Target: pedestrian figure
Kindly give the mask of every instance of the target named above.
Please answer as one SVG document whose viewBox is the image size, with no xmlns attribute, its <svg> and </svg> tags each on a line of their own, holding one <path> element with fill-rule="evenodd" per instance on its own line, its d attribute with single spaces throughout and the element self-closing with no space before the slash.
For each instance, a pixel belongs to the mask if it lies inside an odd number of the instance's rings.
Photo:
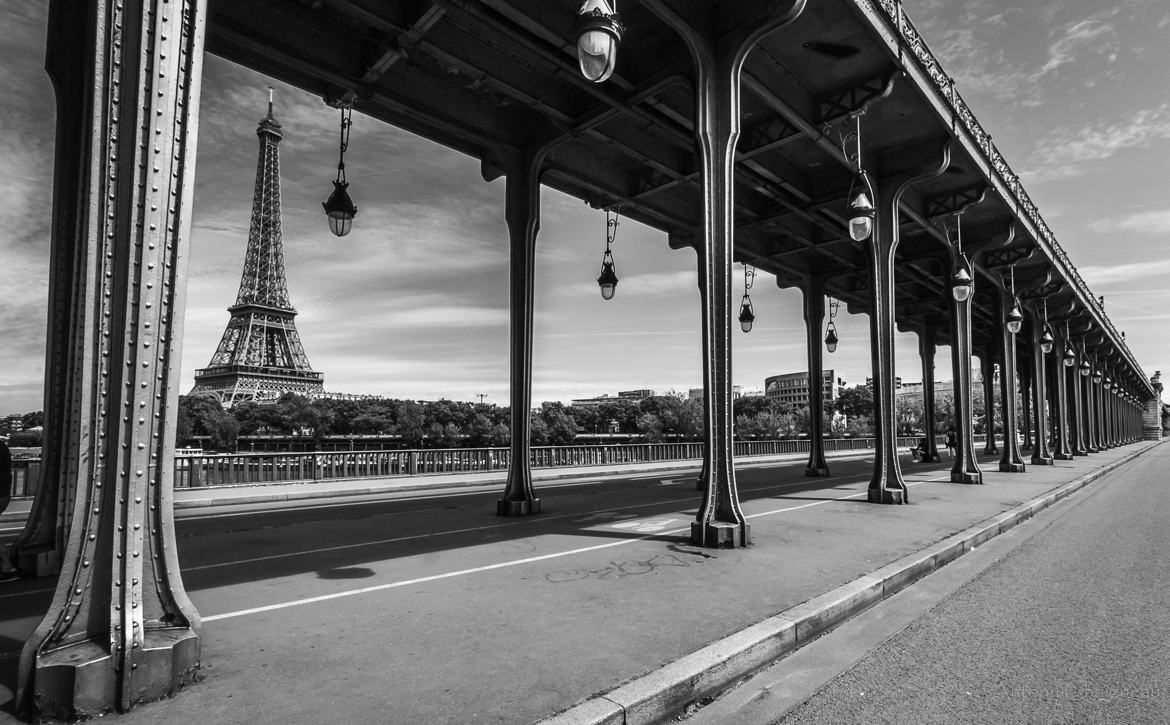
<svg viewBox="0 0 1170 725">
<path fill-rule="evenodd" d="M 909 449 L 913 458 L 913 462 L 924 462 L 924 457 L 928 452 L 928 444 L 927 439 L 924 437 L 918 440 L 917 444 Z"/>
<path fill-rule="evenodd" d="M 5 440 L 0 440 L 0 515 L 6 510 L 11 499 L 12 487 L 12 461 L 10 452 Z M 19 571 L 13 566 L 4 550 L 0 547 L 0 582 L 12 581 L 19 578 Z"/>
<path fill-rule="evenodd" d="M 956 457 L 957 437 L 953 428 L 949 428 L 946 434 L 945 443 L 947 449 L 952 458 Z"/>
</svg>

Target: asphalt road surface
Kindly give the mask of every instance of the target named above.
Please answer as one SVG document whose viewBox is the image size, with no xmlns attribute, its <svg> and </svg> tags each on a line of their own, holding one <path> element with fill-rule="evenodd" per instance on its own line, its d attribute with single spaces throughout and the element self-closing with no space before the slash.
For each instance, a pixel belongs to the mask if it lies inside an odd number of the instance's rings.
<svg viewBox="0 0 1170 725">
<path fill-rule="evenodd" d="M 718 701 L 694 714 L 694 725 L 707 722 L 845 723 L 1170 723 L 1170 474 L 1170 446 L 1160 446 L 1075 496 L 982 548 L 903 592 L 725 696 L 740 703 L 734 706 Z M 901 625 L 896 621 L 921 604 L 913 600 L 933 587 L 939 595 Z M 808 682 L 835 663 L 838 669 L 809 689 Z M 848 650 L 876 637 L 873 642 L 851 662 Z M 794 694 L 803 686 L 816 693 L 806 700 Z M 963 577 L 952 588 L 933 579 Z"/>
</svg>

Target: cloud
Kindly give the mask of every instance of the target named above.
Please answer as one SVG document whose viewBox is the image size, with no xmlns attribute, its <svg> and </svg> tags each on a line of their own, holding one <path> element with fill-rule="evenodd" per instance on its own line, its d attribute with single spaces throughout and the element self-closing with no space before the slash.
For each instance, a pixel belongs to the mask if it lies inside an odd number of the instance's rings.
<svg viewBox="0 0 1170 725">
<path fill-rule="evenodd" d="M 1170 234 L 1170 208 L 1161 210 L 1141 212 L 1118 218 L 1105 219 L 1090 224 L 1089 228 L 1093 231 L 1101 233 L 1116 233 L 1125 232 L 1144 235 L 1165 235 Z"/>
<path fill-rule="evenodd" d="M 1064 34 L 1049 46 L 1049 57 L 1046 63 L 1037 71 L 1036 76 L 1043 76 L 1077 59 L 1078 52 L 1087 48 L 1091 48 L 1103 39 L 1112 40 L 1116 37 L 1116 29 L 1110 24 L 1094 18 L 1090 18 L 1066 25 Z M 1111 53 L 1110 47 L 1116 42 L 1109 42 L 1098 48 L 1098 52 Z"/>
<path fill-rule="evenodd" d="M 1127 114 L 1122 121 L 1093 124 L 1076 129 L 1055 128 L 1049 137 L 1038 145 L 1034 157 L 1050 160 L 1020 174 L 1027 181 L 1038 182 L 1063 179 L 1084 175 L 1090 171 L 1089 164 L 1108 159 L 1121 151 L 1145 147 L 1157 140 L 1170 139 L 1170 103 L 1164 103 L 1155 108 L 1141 109 Z"/>
<path fill-rule="evenodd" d="M 1166 275 L 1170 270 L 1170 260 L 1144 261 L 1111 265 L 1092 265 L 1081 267 L 1080 272 L 1083 278 L 1093 286 L 1102 286 L 1120 282 L 1129 282 L 1141 278 Z"/>
</svg>

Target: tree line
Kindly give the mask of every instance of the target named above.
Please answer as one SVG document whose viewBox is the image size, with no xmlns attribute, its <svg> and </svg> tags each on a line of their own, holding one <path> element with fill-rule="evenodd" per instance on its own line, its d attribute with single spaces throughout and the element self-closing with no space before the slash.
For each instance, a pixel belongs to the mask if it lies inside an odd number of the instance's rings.
<svg viewBox="0 0 1170 725">
<path fill-rule="evenodd" d="M 235 451 L 238 437 L 258 434 L 324 436 L 349 435 L 391 435 L 405 448 L 500 447 L 510 442 L 510 409 L 492 404 L 446 400 L 426 401 L 376 398 L 352 400 L 314 399 L 289 393 L 270 403 L 241 402 L 226 411 L 214 396 L 180 396 L 176 440 L 179 447 L 193 446 L 216 451 Z M 637 399 L 613 398 L 597 404 L 567 406 L 559 402 L 547 402 L 530 414 L 531 438 L 533 445 L 570 445 L 581 435 L 622 434 L 647 442 L 702 440 L 703 432 L 702 401 L 674 394 Z M 745 397 L 734 400 L 735 435 L 739 439 L 771 440 L 807 436 L 810 429 L 810 408 L 757 397 Z M 821 429 L 833 437 L 872 435 L 873 397 L 869 387 L 844 388 L 823 416 Z M 895 408 L 898 435 L 916 435 L 924 433 L 923 397 L 918 395 L 897 396 Z M 953 398 L 950 392 L 936 394 L 936 435 L 953 425 Z M 977 390 L 972 402 L 975 433 L 986 432 L 983 398 Z M 10 445 L 40 446 L 40 430 L 12 434 Z M 23 416 L 27 425 L 41 425 L 44 417 L 38 412 Z M 993 425 L 999 429 L 998 407 Z"/>
</svg>

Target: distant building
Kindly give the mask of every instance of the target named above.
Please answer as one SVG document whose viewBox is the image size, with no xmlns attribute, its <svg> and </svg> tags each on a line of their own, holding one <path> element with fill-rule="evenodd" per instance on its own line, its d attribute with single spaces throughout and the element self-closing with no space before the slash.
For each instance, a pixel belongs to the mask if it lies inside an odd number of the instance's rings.
<svg viewBox="0 0 1170 725">
<path fill-rule="evenodd" d="M 799 406 L 809 406 L 810 402 L 809 383 L 809 375 L 807 371 L 803 371 L 772 376 L 765 379 L 765 397 L 769 400 Z M 821 379 L 824 399 L 824 408 L 830 408 L 838 396 L 837 378 L 833 369 L 823 370 Z"/>
<path fill-rule="evenodd" d="M 20 414 L 13 414 L 0 418 L 0 434 L 7 435 L 13 433 L 24 431 L 23 416 Z"/>
<path fill-rule="evenodd" d="M 654 396 L 654 391 L 649 389 L 636 389 L 638 390 L 620 391 L 614 396 L 607 394 L 603 394 L 594 398 L 572 399 L 570 404 L 574 406 L 587 407 L 591 407 L 619 401 L 626 402 L 636 402 Z"/>
<path fill-rule="evenodd" d="M 900 397 L 905 396 L 916 396 L 921 397 L 923 389 L 923 382 L 918 381 L 914 382 L 904 382 L 896 391 L 896 396 Z M 936 381 L 934 386 L 935 394 L 952 393 L 954 388 L 953 380 L 947 380 L 945 381 Z M 977 366 L 973 366 L 971 372 L 972 386 L 973 390 L 980 390 L 983 382 L 981 369 Z"/>
<path fill-rule="evenodd" d="M 758 394 L 758 391 L 745 393 L 742 391 L 742 386 L 733 386 L 732 392 L 733 394 L 733 399 L 738 399 L 742 397 L 751 397 Z M 702 400 L 704 392 L 704 388 L 691 388 L 688 392 L 688 398 L 694 400 Z"/>
</svg>

